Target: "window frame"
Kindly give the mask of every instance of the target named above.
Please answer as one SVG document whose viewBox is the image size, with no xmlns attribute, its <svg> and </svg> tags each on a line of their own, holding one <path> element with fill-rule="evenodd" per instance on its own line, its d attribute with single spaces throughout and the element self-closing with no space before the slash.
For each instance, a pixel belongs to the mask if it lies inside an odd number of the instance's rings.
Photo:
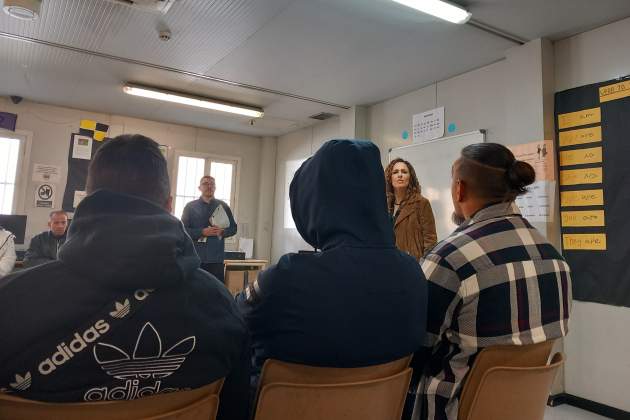
<svg viewBox="0 0 630 420">
<path fill-rule="evenodd" d="M 13 201 L 11 210 L 11 214 L 15 215 L 19 214 L 26 215 L 26 197 L 29 180 L 29 173 L 31 149 L 33 134 L 31 131 L 19 130 L 12 131 L 5 129 L 0 129 L 0 137 L 11 138 L 18 139 L 20 144 L 18 155 L 18 161 L 16 167 L 16 178 Z"/>
<path fill-rule="evenodd" d="M 177 179 L 179 167 L 179 158 L 182 156 L 196 158 L 201 158 L 205 160 L 204 170 L 204 174 L 209 175 L 210 167 L 209 162 L 214 161 L 221 163 L 231 163 L 235 164 L 232 179 L 232 194 L 230 208 L 236 220 L 238 220 L 238 214 L 239 198 L 241 165 L 242 159 L 241 157 L 195 151 L 175 150 L 174 155 L 174 159 L 173 170 L 171 176 L 171 194 L 173 198 L 173 206 L 177 196 Z"/>
</svg>

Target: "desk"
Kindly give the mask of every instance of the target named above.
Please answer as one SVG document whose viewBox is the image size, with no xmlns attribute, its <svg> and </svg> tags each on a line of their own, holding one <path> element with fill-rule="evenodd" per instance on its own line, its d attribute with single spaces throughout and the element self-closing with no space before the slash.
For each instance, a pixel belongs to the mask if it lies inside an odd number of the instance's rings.
<svg viewBox="0 0 630 420">
<path fill-rule="evenodd" d="M 234 295 L 243 290 L 249 285 L 249 276 L 250 272 L 256 276 L 269 262 L 265 260 L 248 259 L 244 260 L 224 260 L 225 278 L 225 283 L 230 291 Z M 242 275 L 242 281 L 239 279 L 241 273 Z"/>
</svg>

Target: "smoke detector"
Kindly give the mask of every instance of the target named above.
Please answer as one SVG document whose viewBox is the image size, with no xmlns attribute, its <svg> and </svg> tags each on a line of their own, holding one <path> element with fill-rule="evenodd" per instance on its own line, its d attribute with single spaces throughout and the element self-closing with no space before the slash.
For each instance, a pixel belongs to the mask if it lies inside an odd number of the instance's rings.
<svg viewBox="0 0 630 420">
<path fill-rule="evenodd" d="M 9 16 L 19 19 L 24 20 L 35 20 L 39 16 L 42 0 L 4 0 L 4 4 L 3 9 Z"/>
<path fill-rule="evenodd" d="M 175 0 L 108 0 L 111 2 L 125 5 L 144 11 L 163 14 L 166 14 L 170 8 L 175 2 Z"/>
</svg>

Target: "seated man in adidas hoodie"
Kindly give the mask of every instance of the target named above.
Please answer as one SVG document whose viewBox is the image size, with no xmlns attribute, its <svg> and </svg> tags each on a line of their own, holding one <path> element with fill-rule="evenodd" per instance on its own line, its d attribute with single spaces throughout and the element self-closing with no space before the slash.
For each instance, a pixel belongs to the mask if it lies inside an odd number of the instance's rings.
<svg viewBox="0 0 630 420">
<path fill-rule="evenodd" d="M 424 340 L 427 305 L 427 282 L 415 259 L 395 247 L 392 223 L 387 210 L 384 175 L 378 148 L 372 143 L 366 141 L 332 140 L 325 144 L 297 170 L 290 186 L 291 213 L 298 231 L 307 243 L 322 251 L 312 254 L 285 254 L 277 263 L 260 274 L 257 281 L 236 297 L 251 332 L 255 372 L 259 372 L 265 360 L 269 358 L 308 365 L 332 367 L 355 367 L 375 365 L 399 359 L 418 350 Z"/>
<path fill-rule="evenodd" d="M 61 402 L 127 400 L 151 395 L 201 387 L 226 376 L 220 399 L 219 419 L 245 419 L 248 413 L 247 400 L 249 350 L 245 325 L 227 289 L 214 277 L 202 270 L 192 242 L 179 221 L 170 214 L 171 198 L 166 162 L 154 141 L 140 135 L 122 135 L 108 142 L 99 149 L 90 165 L 87 184 L 88 195 L 77 208 L 65 245 L 60 249 L 58 261 L 10 275 L 0 282 L 0 392 L 33 400 Z"/>
</svg>

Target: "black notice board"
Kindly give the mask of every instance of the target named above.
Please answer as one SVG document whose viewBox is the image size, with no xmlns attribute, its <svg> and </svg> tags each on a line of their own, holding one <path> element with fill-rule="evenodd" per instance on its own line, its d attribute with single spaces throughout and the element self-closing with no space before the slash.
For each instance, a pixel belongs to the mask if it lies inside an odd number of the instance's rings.
<svg viewBox="0 0 630 420">
<path fill-rule="evenodd" d="M 630 77 L 617 79 L 563 91 L 555 95 L 556 147 L 560 173 L 560 196 L 563 252 L 572 271 L 574 299 L 606 304 L 630 307 Z"/>
<path fill-rule="evenodd" d="M 88 169 L 91 159 L 85 159 L 73 158 L 73 151 L 75 136 L 88 137 L 77 133 L 71 135 L 68 154 L 68 172 L 67 181 L 62 204 L 62 209 L 68 212 L 74 212 L 74 197 L 75 191 L 85 191 Z M 108 137 L 101 141 L 92 140 L 91 158 L 93 158 L 98 149 L 104 144 L 110 140 Z"/>
</svg>

